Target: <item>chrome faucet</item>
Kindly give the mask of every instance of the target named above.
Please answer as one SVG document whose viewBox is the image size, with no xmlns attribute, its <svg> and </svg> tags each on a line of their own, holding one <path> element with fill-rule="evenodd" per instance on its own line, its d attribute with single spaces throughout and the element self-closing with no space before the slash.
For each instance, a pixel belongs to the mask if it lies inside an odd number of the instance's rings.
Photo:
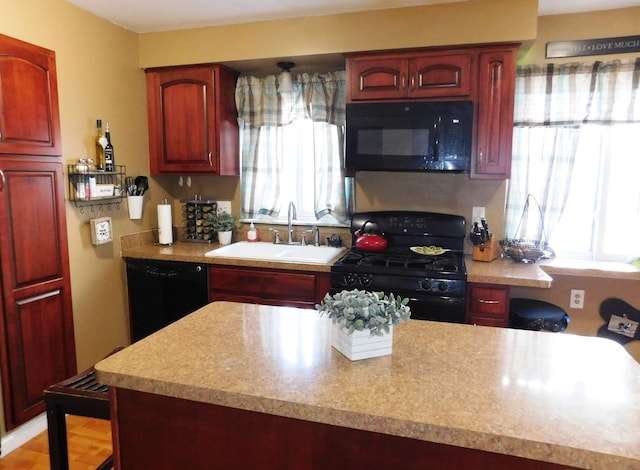
<svg viewBox="0 0 640 470">
<path fill-rule="evenodd" d="M 280 235 L 278 230 L 271 228 L 269 228 L 269 231 L 274 233 L 274 239 L 273 243 L 275 244 L 279 244 L 281 243 L 280 239 Z"/>
<path fill-rule="evenodd" d="M 288 239 L 287 243 L 290 244 L 294 244 L 293 237 L 293 229 L 292 220 L 297 218 L 296 209 L 294 204 L 292 201 L 289 203 L 288 210 Z"/>
<path fill-rule="evenodd" d="M 306 238 L 307 233 L 308 234 L 312 234 L 313 236 L 313 246 L 320 246 L 320 236 L 318 227 L 314 225 L 312 228 L 301 233 L 301 245 L 304 246 L 308 245 Z"/>
</svg>

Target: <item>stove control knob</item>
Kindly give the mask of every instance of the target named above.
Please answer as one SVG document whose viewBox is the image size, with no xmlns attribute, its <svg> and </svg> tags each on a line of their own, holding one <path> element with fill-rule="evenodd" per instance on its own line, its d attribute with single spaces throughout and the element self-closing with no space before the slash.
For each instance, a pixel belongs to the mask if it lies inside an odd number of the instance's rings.
<svg viewBox="0 0 640 470">
<path fill-rule="evenodd" d="M 420 288 L 425 291 L 430 291 L 431 289 L 431 282 L 429 279 L 425 279 L 420 282 Z"/>
<path fill-rule="evenodd" d="M 345 284 L 349 286 L 355 285 L 357 280 L 357 276 L 356 275 L 352 273 L 347 273 L 349 274 L 345 274 L 343 278 Z"/>
<path fill-rule="evenodd" d="M 360 277 L 360 284 L 364 287 L 366 287 L 371 284 L 373 277 L 371 274 L 362 274 Z"/>
<path fill-rule="evenodd" d="M 446 282 L 442 281 L 440 282 L 439 282 L 437 287 L 440 292 L 445 292 L 448 288 L 448 286 Z"/>
</svg>

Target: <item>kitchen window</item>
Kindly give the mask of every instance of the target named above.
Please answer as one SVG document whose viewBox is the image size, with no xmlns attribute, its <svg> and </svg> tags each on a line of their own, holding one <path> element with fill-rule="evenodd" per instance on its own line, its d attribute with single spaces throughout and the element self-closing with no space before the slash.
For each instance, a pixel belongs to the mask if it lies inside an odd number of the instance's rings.
<svg viewBox="0 0 640 470">
<path fill-rule="evenodd" d="M 558 256 L 603 260 L 624 261 L 640 255 L 637 235 L 640 231 L 640 160 L 637 150 L 640 146 L 640 99 L 637 94 L 640 75 L 640 59 L 633 61 L 619 61 L 518 67 L 512 172 L 508 188 L 505 233 L 507 237 L 520 236 L 539 239 L 545 238 Z M 524 205 L 529 194 L 540 204 L 543 223 L 537 210 L 529 209 L 527 218 L 521 223 Z"/>
<path fill-rule="evenodd" d="M 297 219 L 316 224 L 329 224 L 344 223 L 349 220 L 352 195 L 352 181 L 344 173 L 345 73 L 341 71 L 324 74 L 300 74 L 295 78 L 293 93 L 278 93 L 276 76 L 260 77 L 240 77 L 236 89 L 236 103 L 239 115 L 241 150 L 241 188 L 242 194 L 241 211 L 243 219 L 274 221 L 286 221 L 289 203 L 295 203 Z"/>
</svg>

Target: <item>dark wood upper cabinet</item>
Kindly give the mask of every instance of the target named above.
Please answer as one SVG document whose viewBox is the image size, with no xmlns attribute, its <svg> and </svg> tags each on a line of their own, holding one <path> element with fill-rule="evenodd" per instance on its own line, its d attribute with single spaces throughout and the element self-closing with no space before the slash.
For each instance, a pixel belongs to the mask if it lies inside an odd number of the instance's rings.
<svg viewBox="0 0 640 470">
<path fill-rule="evenodd" d="M 475 163 L 472 167 L 472 177 L 480 179 L 506 179 L 510 177 L 514 114 L 515 74 L 516 69 L 517 51 L 514 47 L 483 52 L 479 54 L 479 83 L 477 100 L 478 118 L 477 147 Z"/>
<path fill-rule="evenodd" d="M 347 102 L 397 100 L 472 100 L 475 106 L 473 148 L 470 177 L 474 179 L 505 179 L 510 178 L 513 126 L 516 65 L 518 44 L 487 45 L 380 52 L 356 53 L 347 55 L 347 72 L 348 80 Z"/>
<path fill-rule="evenodd" d="M 467 53 L 451 54 L 418 53 L 408 54 L 404 53 L 396 56 L 380 55 L 361 57 L 354 57 L 349 59 L 350 101 L 413 98 L 453 97 L 468 96 L 471 91 L 471 55 Z"/>
<path fill-rule="evenodd" d="M 204 173 L 220 175 L 239 175 L 239 149 L 237 115 L 235 105 L 235 88 L 237 73 L 225 67 L 217 65 L 200 65 L 196 66 L 158 68 L 146 70 L 149 128 L 150 166 L 152 175 L 191 173 Z"/>
<path fill-rule="evenodd" d="M 58 106 L 57 80 L 54 51 L 40 48 L 0 34 L 0 154 L 29 155 L 61 155 L 60 129 Z"/>
</svg>

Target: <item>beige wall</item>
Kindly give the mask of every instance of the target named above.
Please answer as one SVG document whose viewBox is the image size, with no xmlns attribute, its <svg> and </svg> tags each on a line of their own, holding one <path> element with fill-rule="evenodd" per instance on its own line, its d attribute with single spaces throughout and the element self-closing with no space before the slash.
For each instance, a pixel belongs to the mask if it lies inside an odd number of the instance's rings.
<svg viewBox="0 0 640 470">
<path fill-rule="evenodd" d="M 144 67 L 206 62 L 220 62 L 343 53 L 354 51 L 490 42 L 531 40 L 535 38 L 537 21 L 537 0 L 476 0 L 439 5 L 304 18 L 170 32 L 143 34 L 140 38 L 140 63 Z M 268 60 L 275 67 L 275 61 Z"/>
<path fill-rule="evenodd" d="M 130 175 L 149 174 L 144 74 L 140 67 L 206 62 L 242 62 L 256 60 L 273 65 L 278 58 L 331 55 L 349 51 L 502 41 L 524 41 L 530 50 L 523 60 L 543 60 L 544 41 L 635 34 L 640 20 L 640 7 L 605 14 L 571 15 L 543 18 L 538 26 L 536 0 L 476 0 L 466 3 L 279 21 L 161 33 L 137 35 L 87 13 L 62 0 L 4 0 L 0 17 L 0 32 L 56 51 L 64 160 L 70 162 L 92 153 L 95 118 L 110 122 L 117 164 L 125 164 Z M 69 203 L 67 209 L 78 367 L 87 367 L 116 346 L 127 342 L 128 326 L 124 272 L 117 242 L 100 247 L 91 246 L 88 219 L 102 215 L 112 216 L 116 236 L 150 229 L 157 223 L 154 205 L 166 196 L 175 201 L 199 193 L 222 199 L 233 199 L 236 210 L 239 206 L 239 178 L 225 177 L 194 177 L 191 189 L 180 188 L 175 177 L 152 178 L 142 221 L 129 221 L 126 206 L 102 212 L 81 211 Z M 388 179 L 382 174 L 364 174 L 358 177 L 358 209 L 409 208 L 455 212 L 469 217 L 472 205 L 484 205 L 496 233 L 501 231 L 505 183 L 469 181 L 461 176 L 400 174 Z M 640 299 L 630 289 L 625 294 L 640 306 Z"/>
<path fill-rule="evenodd" d="M 636 55 L 630 54 L 617 54 L 598 56 L 589 56 L 558 59 L 545 59 L 546 42 L 587 39 L 593 39 L 624 36 L 632 36 L 640 34 L 640 30 L 638 26 L 640 22 L 640 7 L 629 8 L 578 14 L 545 16 L 539 18 L 538 25 L 537 38 L 526 53 L 519 58 L 519 64 L 548 63 L 546 62 L 560 63 L 577 61 L 582 62 L 589 62 L 597 60 L 603 61 L 628 58 Z"/>
</svg>

